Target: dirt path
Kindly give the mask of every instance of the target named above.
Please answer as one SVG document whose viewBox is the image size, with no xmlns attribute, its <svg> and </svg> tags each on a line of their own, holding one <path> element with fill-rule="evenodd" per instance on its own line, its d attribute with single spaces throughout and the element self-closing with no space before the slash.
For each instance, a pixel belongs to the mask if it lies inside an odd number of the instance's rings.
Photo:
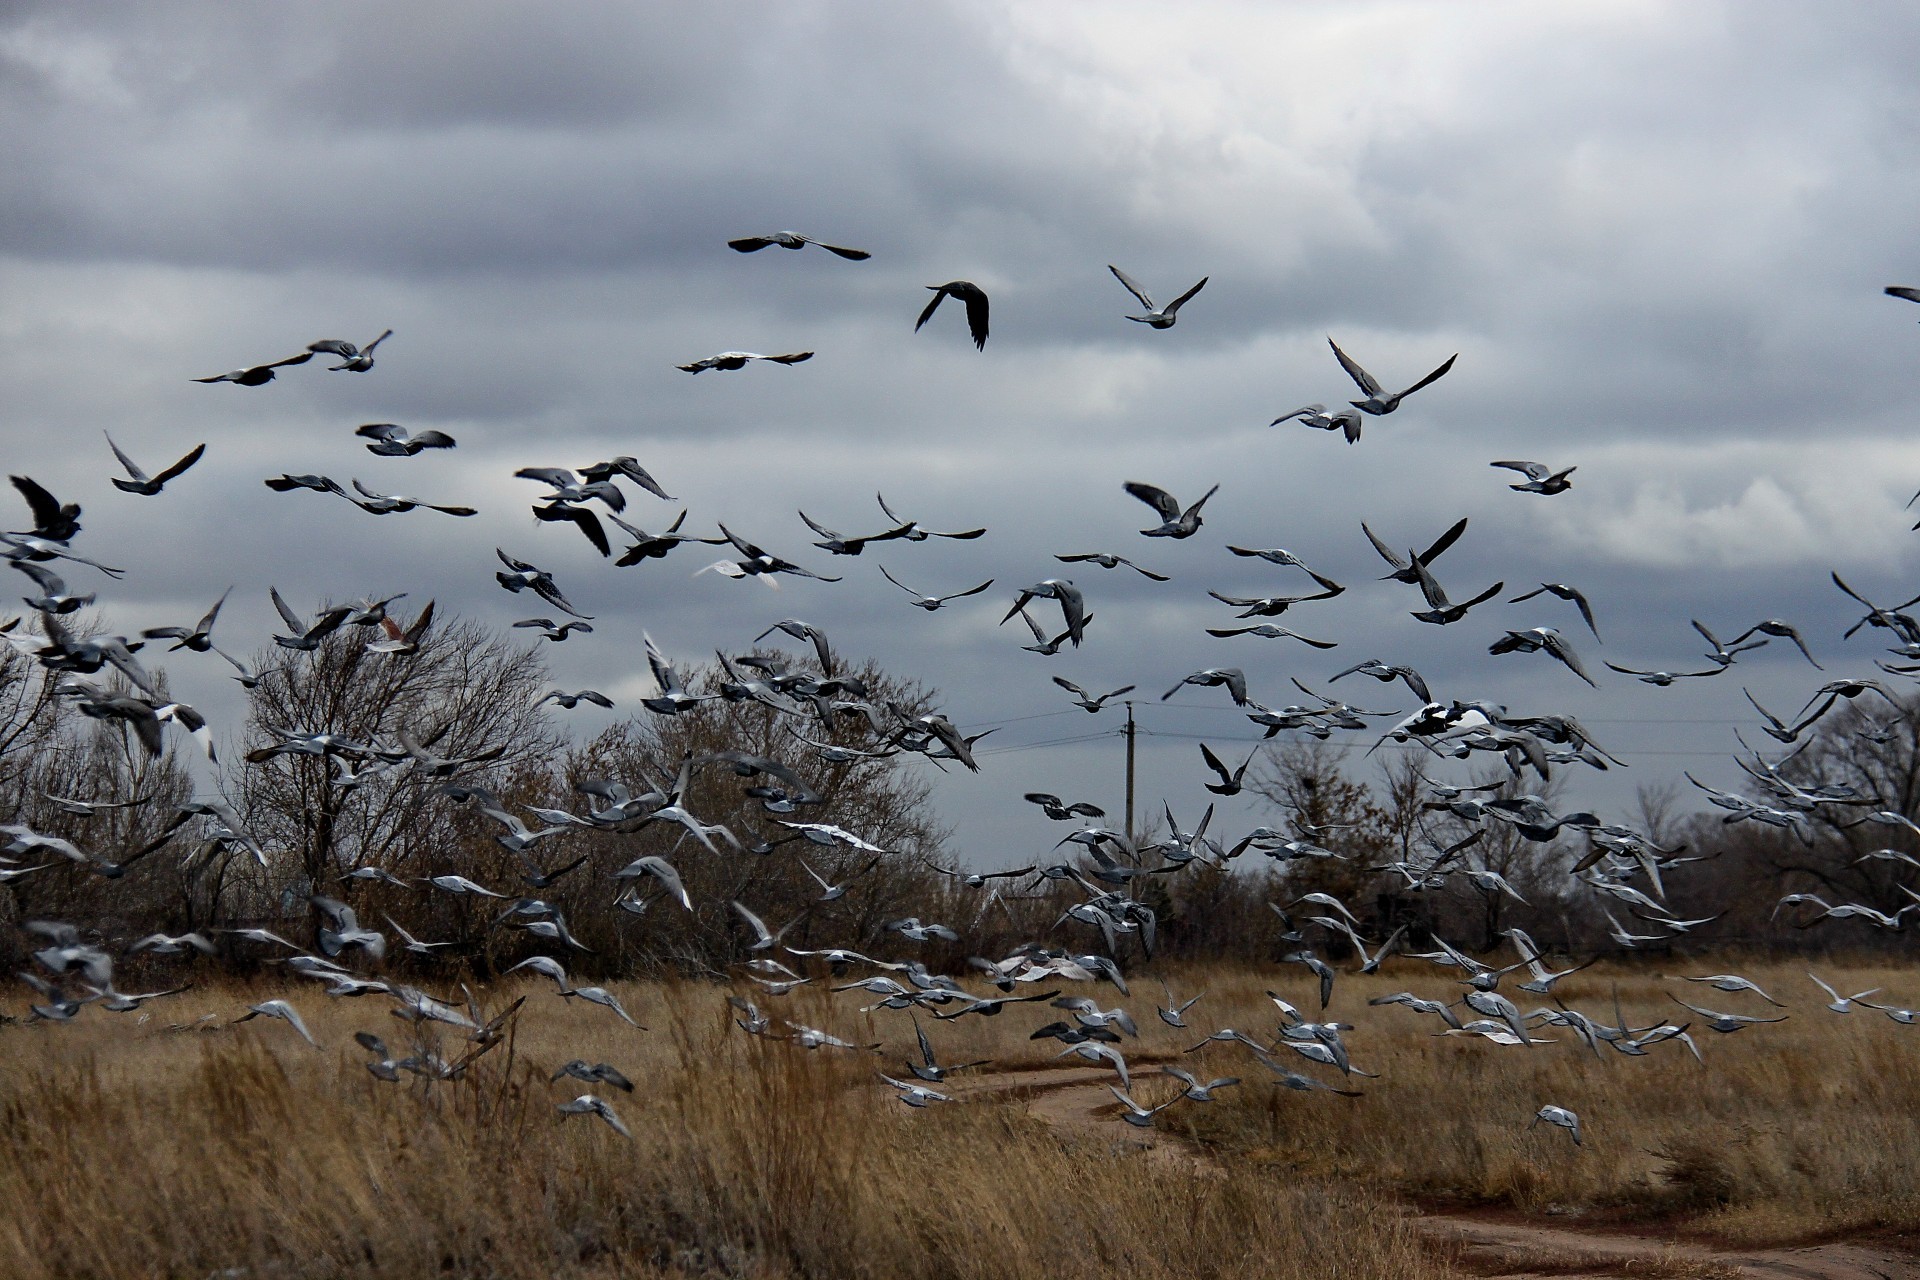
<svg viewBox="0 0 1920 1280">
<path fill-rule="evenodd" d="M 1523 1280 L 1566 1276 L 1644 1278 L 1651 1276 L 1773 1280 L 1920 1280 L 1920 1256 L 1876 1245 L 1836 1243 L 1802 1247 L 1749 1250 L 1721 1250 L 1660 1236 L 1592 1232 L 1542 1221 L 1514 1221 L 1495 1215 L 1417 1213 L 1416 1225 L 1429 1239 L 1458 1249 L 1461 1268 L 1473 1274 Z M 1176 1162 L 1204 1176 L 1220 1176 L 1224 1170 L 1209 1155 L 1163 1130 L 1135 1128 L 1117 1120 L 1118 1105 L 1107 1087 L 1116 1077 L 1105 1068 L 1071 1067 L 1009 1072 L 952 1080 L 945 1087 L 958 1098 L 1025 1100 L 1030 1113 L 1061 1129 L 1142 1151 L 1150 1159 Z"/>
</svg>

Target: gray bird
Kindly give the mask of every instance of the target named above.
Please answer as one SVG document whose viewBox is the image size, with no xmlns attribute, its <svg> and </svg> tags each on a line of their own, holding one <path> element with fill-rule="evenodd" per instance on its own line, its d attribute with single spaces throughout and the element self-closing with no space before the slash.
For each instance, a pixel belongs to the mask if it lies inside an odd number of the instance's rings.
<svg viewBox="0 0 1920 1280">
<path fill-rule="evenodd" d="M 1407 389 L 1394 393 L 1386 393 L 1378 381 L 1343 351 L 1330 337 L 1329 344 L 1341 365 L 1367 398 L 1348 402 L 1355 408 L 1365 413 L 1378 416 L 1388 414 L 1397 409 L 1403 399 L 1437 380 L 1449 372 L 1457 358 L 1457 354 L 1448 358 L 1442 365 Z"/>
<path fill-rule="evenodd" d="M 1555 472 L 1546 464 L 1535 461 L 1519 460 L 1492 461 L 1489 466 L 1517 471 L 1527 475 L 1527 482 L 1508 485 L 1513 490 L 1551 496 L 1566 491 L 1572 487 L 1568 478 L 1578 467 L 1571 467 Z"/>
<path fill-rule="evenodd" d="M 1156 527 L 1139 531 L 1145 536 L 1182 539 L 1192 536 L 1202 525 L 1201 509 L 1219 488 L 1218 483 L 1209 489 L 1198 501 L 1183 510 L 1178 502 L 1171 494 L 1155 486 L 1139 482 L 1128 481 L 1123 484 L 1124 491 L 1154 508 L 1163 523 Z"/>
<path fill-rule="evenodd" d="M 681 370 L 696 374 L 708 369 L 731 371 L 742 369 L 750 362 L 762 360 L 781 365 L 792 365 L 810 360 L 814 353 L 809 351 L 777 355 L 769 355 L 740 351 L 727 351 L 676 366 Z"/>
<path fill-rule="evenodd" d="M 195 464 L 205 452 L 205 444 L 197 445 L 178 461 L 155 476 L 150 476 L 131 460 L 107 435 L 107 440 L 116 457 L 129 474 L 130 479 L 112 478 L 112 483 L 120 490 L 142 496 L 154 496 L 161 492 L 166 483 L 179 476 Z"/>
<path fill-rule="evenodd" d="M 1166 306 L 1157 308 L 1143 288 L 1130 276 L 1116 266 L 1109 264 L 1109 270 L 1122 285 L 1135 297 L 1146 310 L 1146 314 L 1127 316 L 1129 320 L 1146 324 L 1156 329 L 1171 328 L 1176 322 L 1179 308 L 1199 292 L 1209 282 L 1206 276 Z"/>
<path fill-rule="evenodd" d="M 729 247 L 742 254 L 754 253 L 768 247 L 778 247 L 797 251 L 810 243 L 847 260 L 862 261 L 872 257 L 868 251 L 832 245 L 791 231 L 775 231 L 764 235 L 748 236 L 726 241 Z"/>
<path fill-rule="evenodd" d="M 1578 589 L 1563 583 L 1541 583 L 1537 588 L 1509 599 L 1508 603 L 1520 603 L 1544 593 L 1550 593 L 1575 605 L 1597 641 L 1601 639 L 1598 632 L 1589 602 Z"/>
<path fill-rule="evenodd" d="M 1598 686 L 1585 669 L 1578 655 L 1556 629 L 1549 627 L 1536 627 L 1523 632 L 1510 630 L 1502 637 L 1489 646 L 1489 653 L 1495 656 L 1512 652 L 1530 653 L 1543 651 L 1564 665 L 1590 686 Z"/>
<path fill-rule="evenodd" d="M 428 448 L 449 449 L 456 446 L 455 438 L 434 429 L 411 434 L 403 427 L 390 423 L 369 423 L 356 428 L 355 435 L 371 441 L 365 448 L 376 456 L 411 457 Z"/>
</svg>

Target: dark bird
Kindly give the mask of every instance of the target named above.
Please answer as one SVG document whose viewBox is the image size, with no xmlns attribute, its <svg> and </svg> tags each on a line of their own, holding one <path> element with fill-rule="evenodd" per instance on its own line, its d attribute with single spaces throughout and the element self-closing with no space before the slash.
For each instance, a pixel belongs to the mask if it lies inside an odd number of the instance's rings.
<svg viewBox="0 0 1920 1280">
<path fill-rule="evenodd" d="M 1061 562 L 1070 563 L 1091 562 L 1106 570 L 1122 566 L 1130 568 L 1150 580 L 1162 582 L 1169 581 L 1170 577 L 1146 569 L 1124 557 L 1110 553 L 1099 552 L 1095 553 L 1056 554 L 1055 558 Z"/>
<path fill-rule="evenodd" d="M 871 255 L 868 251 L 832 245 L 809 237 L 788 231 L 777 231 L 762 235 L 744 237 L 727 241 L 729 247 L 742 254 L 753 253 L 768 247 L 778 247 L 797 251 L 810 243 L 847 260 L 860 261 L 867 260 Z"/>
<path fill-rule="evenodd" d="M 364 347 L 356 347 L 353 343 L 343 340 L 325 339 L 308 345 L 308 354 L 328 353 L 341 356 L 343 363 L 329 367 L 329 371 L 341 371 L 364 372 L 371 370 L 374 364 L 374 352 L 378 345 L 393 335 L 393 331 L 388 328 Z"/>
<path fill-rule="evenodd" d="M 1382 579 L 1417 585 L 1421 579 L 1414 563 L 1429 564 L 1452 545 L 1464 531 L 1468 523 L 1468 518 L 1463 517 L 1441 535 L 1424 551 L 1404 559 L 1382 542 L 1363 521 L 1361 528 L 1377 553 L 1395 570 Z"/>
<path fill-rule="evenodd" d="M 1818 669 L 1825 670 L 1812 656 L 1800 635 L 1793 626 L 1781 619 L 1767 619 L 1755 624 L 1733 639 L 1731 644 L 1737 645 L 1755 635 L 1790 639 L 1809 662 Z"/>
<path fill-rule="evenodd" d="M 530 589 L 543 600 L 576 618 L 590 620 L 592 616 L 582 614 L 568 602 L 557 586 L 551 573 L 509 556 L 502 550 L 496 548 L 497 556 L 510 572 L 496 572 L 496 578 L 502 587 L 515 593 Z"/>
<path fill-rule="evenodd" d="M 1200 748 L 1206 765 L 1219 776 L 1219 782 L 1205 784 L 1206 790 L 1215 794 L 1228 797 L 1241 794 L 1245 773 L 1260 750 L 1257 746 L 1237 768 L 1230 770 L 1205 743 L 1200 743 Z"/>
<path fill-rule="evenodd" d="M 247 368 L 237 369 L 221 375 L 190 379 L 201 384 L 227 382 L 243 386 L 259 386 L 273 380 L 278 369 L 289 366 L 302 364 L 312 359 L 314 353 L 310 350 L 300 354 L 272 362 Z"/>
<path fill-rule="evenodd" d="M 921 313 L 914 327 L 916 333 L 929 320 L 944 299 L 951 296 L 964 303 L 970 332 L 977 349 L 983 349 L 988 336 L 989 314 L 989 302 L 987 294 L 978 286 L 970 281 L 956 280 L 937 286 L 926 286 L 936 294 Z"/>
<path fill-rule="evenodd" d="M 1090 713 L 1096 713 L 1103 709 L 1105 702 L 1133 690 L 1135 685 L 1127 685 L 1096 697 L 1091 696 L 1082 687 L 1071 681 L 1059 676 L 1053 676 L 1052 681 L 1058 686 L 1075 695 L 1077 705 Z"/>
<path fill-rule="evenodd" d="M 79 518 L 82 508 L 76 503 L 61 503 L 44 487 L 27 476 L 13 475 L 9 479 L 28 504 L 34 521 L 30 535 L 59 543 L 69 542 L 80 530 Z"/>
<path fill-rule="evenodd" d="M 979 594 L 992 586 L 994 580 L 990 579 L 969 589 L 941 596 L 927 595 L 918 592 L 892 576 L 884 566 L 878 566 L 882 574 L 889 582 L 914 596 L 913 605 L 929 612 L 936 611 L 952 600 Z"/>
<path fill-rule="evenodd" d="M 205 451 L 205 444 L 196 445 L 188 454 L 156 476 L 151 477 L 133 462 L 107 435 L 108 442 L 116 457 L 129 474 L 130 479 L 112 478 L 113 485 L 123 491 L 143 496 L 154 496 L 161 492 L 166 483 L 182 474 L 196 463 Z"/>
<path fill-rule="evenodd" d="M 1537 461 L 1515 460 L 1504 460 L 1489 463 L 1491 467 L 1508 469 L 1524 473 L 1528 478 L 1526 482 L 1508 485 L 1514 491 L 1530 492 L 1550 496 L 1564 492 L 1571 488 L 1570 475 L 1578 467 L 1571 467 L 1555 472 L 1546 464 Z"/>
</svg>

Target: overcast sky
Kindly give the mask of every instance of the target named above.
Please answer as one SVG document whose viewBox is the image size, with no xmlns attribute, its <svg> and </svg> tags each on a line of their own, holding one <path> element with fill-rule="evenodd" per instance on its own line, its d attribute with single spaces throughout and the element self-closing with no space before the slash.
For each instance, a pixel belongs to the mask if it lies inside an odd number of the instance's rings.
<svg viewBox="0 0 1920 1280">
<path fill-rule="evenodd" d="M 1909 6 L 1741 3 L 897 4 L 566 5 L 82 6 L 11 2 L 0 25 L 0 378 L 7 463 L 86 508 L 79 551 L 130 570 L 121 583 L 75 568 L 117 631 L 192 620 L 234 584 L 215 638 L 241 653 L 267 642 L 270 582 L 298 606 L 396 591 L 501 625 L 543 611 L 493 584 L 495 546 L 553 571 L 598 630 L 542 649 L 561 688 L 599 687 L 630 711 L 650 691 L 639 630 L 690 663 L 794 615 L 827 629 L 838 648 L 937 686 L 948 715 L 986 738 L 981 776 L 943 778 L 937 795 L 964 857 L 987 865 L 1032 856 L 1059 834 L 1017 797 L 1031 788 L 1120 805 L 1121 712 L 1081 713 L 1046 678 L 1141 688 L 1141 802 L 1195 819 L 1206 803 L 1196 735 L 1230 757 L 1253 732 L 1216 689 L 1157 696 L 1190 670 L 1236 664 L 1275 707 L 1368 656 L 1420 668 L 1438 695 L 1578 715 L 1629 768 L 1567 776 L 1568 801 L 1630 818 L 1636 786 L 1695 774 L 1732 787 L 1733 729 L 1757 724 L 1740 685 L 1784 716 L 1826 678 L 1779 640 L 1722 677 L 1650 689 L 1599 664 L 1704 670 L 1694 617 L 1726 637 L 1767 616 L 1797 624 L 1830 674 L 1871 674 L 1883 640 L 1839 635 L 1858 612 L 1827 583 L 1830 568 L 1885 604 L 1919 590 L 1907 499 L 1920 484 L 1920 309 L 1879 291 L 1920 280 L 1920 15 Z M 681 502 L 633 493 L 628 519 L 657 531 L 685 504 L 692 530 L 728 527 L 841 582 L 763 585 L 700 574 L 708 548 L 617 570 L 567 527 L 533 524 L 520 465 L 572 465 L 633 453 Z M 1350 590 L 1277 619 L 1338 649 L 1204 634 L 1233 615 L 1205 594 L 1298 594 L 1303 573 L 1228 556 L 1224 543 L 1290 549 Z M 1412 621 L 1418 591 L 1389 581 L 1358 525 L 1421 547 L 1463 514 L 1471 527 L 1434 568 L 1457 599 L 1504 579 L 1504 595 L 1446 629 Z M 1458 353 L 1455 369 L 1350 445 L 1275 416 L 1357 395 L 1327 349 L 1329 335 L 1395 389 Z M 998 621 L 1020 585 L 1070 576 L 1096 615 L 1084 649 L 1043 660 Z M 990 527 L 980 542 L 883 543 L 856 560 L 816 552 L 797 509 L 849 534 L 880 531 L 874 493 L 933 528 Z M 188 380 L 393 328 L 366 375 L 299 366 L 259 389 Z M 286 470 L 482 509 L 478 518 L 364 514 L 329 496 L 262 487 Z M 1155 540 L 1123 480 L 1157 483 L 1189 503 L 1218 482 L 1198 537 Z M 204 440 L 206 459 L 155 499 L 117 493 L 103 429 L 152 471 Z M 223 663 L 168 661 L 172 687 L 237 735 L 241 703 Z M 972 279 L 992 295 L 992 337 L 978 352 L 952 303 L 915 334 L 927 284 Z M 1601 681 L 1595 691 L 1541 655 L 1488 656 L 1503 630 L 1558 626 Z M 451 432 L 459 448 L 406 460 L 369 457 L 351 432 L 370 420 Z M 1134 324 L 1112 262 L 1163 300 L 1210 280 L 1167 331 Z M 814 250 L 735 255 L 725 240 L 778 228 L 872 251 L 858 264 Z M 1551 498 L 1509 491 L 1497 458 L 1577 465 L 1572 491 Z M 726 349 L 818 352 L 810 363 L 688 375 L 673 366 Z M 1604 646 L 1561 600 L 1504 601 L 1543 580 L 1575 583 L 1594 601 Z M 879 577 L 877 562 L 924 592 L 995 587 L 930 616 Z M 1355 677 L 1332 688 L 1363 708 L 1406 714 L 1411 695 Z M 1174 580 L 1056 563 L 1053 552 L 1124 553 Z M 1225 834 L 1274 817 L 1242 799 L 1222 806 Z"/>
</svg>

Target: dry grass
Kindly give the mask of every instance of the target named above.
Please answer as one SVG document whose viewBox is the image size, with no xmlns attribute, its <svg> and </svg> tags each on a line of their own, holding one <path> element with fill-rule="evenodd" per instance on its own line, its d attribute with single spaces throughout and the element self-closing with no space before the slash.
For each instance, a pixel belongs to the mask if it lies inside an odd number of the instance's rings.
<svg viewBox="0 0 1920 1280">
<path fill-rule="evenodd" d="M 407 1032 L 376 999 L 328 1003 L 313 991 L 198 990 L 156 1006 L 146 1021 L 87 1010 L 74 1025 L 0 1028 L 0 1135 L 11 1158 L 0 1164 L 0 1274 L 16 1280 L 63 1277 L 592 1277 L 690 1275 L 809 1277 L 1271 1277 L 1350 1275 L 1415 1280 L 1444 1273 L 1397 1214 L 1369 1192 L 1260 1166 L 1219 1179 L 1140 1159 L 1125 1146 L 1050 1130 L 1008 1102 L 908 1111 L 872 1083 L 872 1055 L 803 1051 L 733 1031 L 714 987 L 615 986 L 648 1033 L 633 1031 L 604 1010 L 561 1003 L 547 988 L 509 987 L 489 994 L 494 1004 L 529 991 L 517 1034 L 458 1083 L 380 1084 L 366 1073 L 351 1033 L 368 1028 L 396 1042 Z M 629 1142 L 590 1116 L 562 1121 L 552 1106 L 587 1087 L 545 1077 L 571 1057 L 614 1062 L 639 1085 L 631 1097 L 602 1088 L 634 1132 Z M 166 1032 L 163 1025 L 280 993 L 296 1000 L 325 1049 L 312 1051 L 282 1024 L 262 1021 L 209 1033 Z M 856 1038 L 862 1026 L 850 999 L 803 995 L 781 1011 Z"/>
<path fill-rule="evenodd" d="M 1241 1045 L 1214 1045 L 1185 1059 L 1191 1071 L 1245 1078 L 1212 1106 L 1181 1105 L 1162 1121 L 1248 1163 L 1277 1168 L 1296 1178 L 1356 1181 L 1380 1190 L 1453 1203 L 1601 1211 L 1623 1220 L 1680 1219 L 1691 1234 L 1735 1245 L 1795 1243 L 1862 1232 L 1920 1231 L 1920 1192 L 1911 1157 L 1920 1141 L 1920 1032 L 1868 1009 L 1836 1016 L 1806 974 L 1806 965 L 1721 962 L 1675 972 L 1743 972 L 1792 1007 L 1778 1012 L 1752 994 L 1725 994 L 1641 967 L 1602 966 L 1561 982 L 1560 998 L 1603 1021 L 1611 1021 L 1615 988 L 1630 1023 L 1690 1022 L 1707 1064 L 1703 1067 L 1677 1043 L 1658 1044 L 1644 1057 L 1589 1052 L 1564 1031 L 1545 1029 L 1558 1043 L 1530 1048 L 1433 1035 L 1441 1022 L 1397 1007 L 1369 1008 L 1367 998 L 1405 989 L 1429 998 L 1454 999 L 1466 989 L 1430 966 L 1401 961 L 1372 977 L 1341 976 L 1327 1017 L 1358 1026 L 1345 1036 L 1354 1064 L 1381 1077 L 1348 1082 L 1366 1093 L 1357 1099 L 1279 1089 Z M 1192 1035 L 1145 1023 L 1131 1057 L 1147 1059 L 1194 1044 L 1212 1027 L 1233 1026 L 1270 1040 L 1278 1020 L 1266 986 L 1317 1017 L 1317 994 L 1301 970 L 1285 966 L 1265 973 L 1193 972 L 1173 979 L 1180 996 L 1209 992 L 1188 1014 Z M 1844 992 L 1882 986 L 1890 1003 L 1920 999 L 1920 973 L 1892 966 L 1822 963 L 1817 971 Z M 1670 991 L 1699 1006 L 1790 1020 L 1721 1036 L 1667 998 Z M 1527 1123 L 1548 1102 L 1580 1115 L 1586 1144 L 1576 1149 L 1565 1130 Z M 1300 1072 L 1337 1083 L 1339 1075 L 1280 1050 L 1279 1057 Z M 1144 1013 L 1160 988 L 1141 985 L 1130 1005 Z M 1151 1083 L 1135 1091 L 1145 1104 L 1167 1093 Z M 1524 1012 L 1549 1001 L 1512 992 Z"/>
</svg>

